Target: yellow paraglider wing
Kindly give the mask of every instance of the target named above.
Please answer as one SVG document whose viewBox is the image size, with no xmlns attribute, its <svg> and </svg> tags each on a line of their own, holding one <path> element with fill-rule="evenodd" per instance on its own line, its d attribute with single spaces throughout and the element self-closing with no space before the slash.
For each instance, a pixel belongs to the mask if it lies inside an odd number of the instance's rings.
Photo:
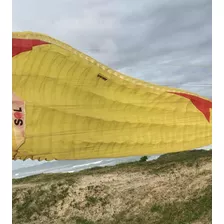
<svg viewBox="0 0 224 224">
<path fill-rule="evenodd" d="M 67 45 L 47 36 L 38 33 L 26 32 L 13 33 L 12 59 L 13 93 L 24 102 L 26 123 L 24 128 L 23 141 L 13 149 L 13 159 L 25 159 L 29 158 L 42 160 L 63 159 L 81 159 L 115 157 L 155 154 L 187 150 L 211 144 L 212 132 L 212 104 L 210 100 L 182 90 L 155 85 L 126 76 L 113 70 Z M 16 132 L 17 139 L 20 134 Z"/>
<path fill-rule="evenodd" d="M 24 143 L 25 139 L 25 103 L 13 93 L 12 96 L 12 146 L 13 154 L 15 154 L 21 145 Z"/>
</svg>

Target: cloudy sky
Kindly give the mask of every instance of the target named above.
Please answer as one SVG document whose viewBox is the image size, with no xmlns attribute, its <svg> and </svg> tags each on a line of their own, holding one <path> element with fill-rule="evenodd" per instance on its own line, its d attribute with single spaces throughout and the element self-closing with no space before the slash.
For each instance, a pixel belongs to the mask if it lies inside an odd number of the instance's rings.
<svg viewBox="0 0 224 224">
<path fill-rule="evenodd" d="M 13 22 L 12 27 L 13 31 L 31 31 L 42 32 L 65 42 L 105 64 L 128 75 L 159 84 L 183 88 L 211 98 L 212 62 L 212 0 L 206 0 L 114 0 L 112 1 L 106 0 L 20 0 L 18 1 L 13 1 Z"/>
<path fill-rule="evenodd" d="M 128 75 L 158 84 L 182 88 L 195 92 L 207 97 L 211 98 L 212 80 L 212 0 L 118 0 L 33 0 L 18 0 L 13 2 L 13 14 L 12 31 L 31 31 L 42 32 L 69 44 L 75 48 L 91 56 L 105 64 Z"/>
</svg>

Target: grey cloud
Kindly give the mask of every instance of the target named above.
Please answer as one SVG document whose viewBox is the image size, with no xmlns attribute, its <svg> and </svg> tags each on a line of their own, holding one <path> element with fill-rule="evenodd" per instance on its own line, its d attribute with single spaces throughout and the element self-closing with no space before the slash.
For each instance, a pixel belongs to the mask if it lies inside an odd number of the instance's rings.
<svg viewBox="0 0 224 224">
<path fill-rule="evenodd" d="M 212 21 L 211 16 L 212 0 L 149 0 L 143 0 L 139 1 L 133 0 L 116 0 L 112 1 L 102 0 L 65 0 L 61 1 L 57 0 L 53 1 L 37 0 L 21 0 L 13 2 L 13 30 L 30 30 L 45 33 L 68 43 L 79 50 L 114 68 L 126 74 L 159 84 L 184 88 L 211 98 L 211 68 L 212 62 L 211 55 Z"/>
</svg>

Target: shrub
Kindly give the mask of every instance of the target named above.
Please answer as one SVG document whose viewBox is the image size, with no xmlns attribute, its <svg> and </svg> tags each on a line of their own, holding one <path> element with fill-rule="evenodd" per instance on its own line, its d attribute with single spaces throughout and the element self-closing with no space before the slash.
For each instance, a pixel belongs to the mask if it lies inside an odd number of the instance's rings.
<svg viewBox="0 0 224 224">
<path fill-rule="evenodd" d="M 142 156 L 144 157 L 141 157 L 139 161 L 142 162 L 143 162 L 147 161 L 148 157 L 146 156 Z"/>
</svg>

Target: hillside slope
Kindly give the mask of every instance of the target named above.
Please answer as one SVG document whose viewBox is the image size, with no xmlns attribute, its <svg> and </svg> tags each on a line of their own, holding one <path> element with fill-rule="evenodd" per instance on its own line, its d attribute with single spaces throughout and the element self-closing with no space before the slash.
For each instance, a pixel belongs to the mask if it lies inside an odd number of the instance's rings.
<svg viewBox="0 0 224 224">
<path fill-rule="evenodd" d="M 206 151 L 200 150 L 163 155 L 155 161 L 145 162 L 136 162 L 120 164 L 113 167 L 95 168 L 71 174 L 44 174 L 13 180 L 13 223 L 20 224 L 55 223 L 102 224 L 120 224 L 124 223 L 133 224 L 137 223 L 146 224 L 204 224 L 211 223 L 212 201 L 212 151 Z"/>
</svg>

